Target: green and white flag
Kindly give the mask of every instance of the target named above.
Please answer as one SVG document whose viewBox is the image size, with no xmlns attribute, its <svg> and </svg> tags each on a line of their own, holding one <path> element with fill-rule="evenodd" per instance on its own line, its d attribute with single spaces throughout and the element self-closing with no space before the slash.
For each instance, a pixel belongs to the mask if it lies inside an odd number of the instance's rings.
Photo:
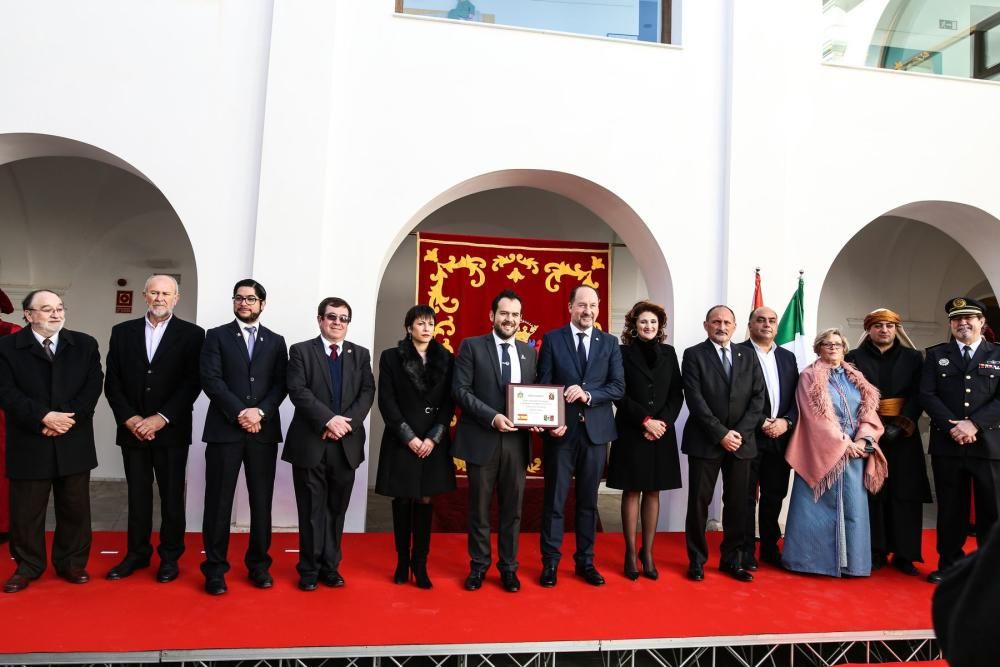
<svg viewBox="0 0 1000 667">
<path fill-rule="evenodd" d="M 804 328 L 804 281 L 800 273 L 797 289 L 780 320 L 775 338 L 775 344 L 789 350 L 795 354 L 800 373 L 809 364 Z"/>
</svg>

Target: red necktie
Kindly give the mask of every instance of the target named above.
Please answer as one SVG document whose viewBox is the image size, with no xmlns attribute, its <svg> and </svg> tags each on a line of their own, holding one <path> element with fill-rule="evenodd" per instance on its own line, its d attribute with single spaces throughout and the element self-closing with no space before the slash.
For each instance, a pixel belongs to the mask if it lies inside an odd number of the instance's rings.
<svg viewBox="0 0 1000 667">
<path fill-rule="evenodd" d="M 331 351 L 330 354 L 330 359 L 334 361 L 338 358 L 338 348 L 336 344 L 332 344 L 329 346 Z"/>
</svg>

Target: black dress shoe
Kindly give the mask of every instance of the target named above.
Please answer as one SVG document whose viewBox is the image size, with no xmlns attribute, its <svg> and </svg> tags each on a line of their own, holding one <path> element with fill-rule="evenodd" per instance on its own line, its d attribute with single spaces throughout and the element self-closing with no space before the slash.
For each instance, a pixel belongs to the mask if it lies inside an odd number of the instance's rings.
<svg viewBox="0 0 1000 667">
<path fill-rule="evenodd" d="M 557 567 L 554 565 L 544 565 L 539 580 L 540 585 L 543 587 L 550 588 L 556 586 L 557 582 Z"/>
<path fill-rule="evenodd" d="M 27 588 L 30 582 L 29 578 L 24 575 L 15 572 L 7 581 L 4 585 L 3 590 L 4 593 L 17 593 Z"/>
<path fill-rule="evenodd" d="M 626 547 L 625 553 L 623 570 L 625 577 L 632 581 L 637 580 L 639 575 L 635 552 Z"/>
<path fill-rule="evenodd" d="M 720 570 L 738 581 L 745 582 L 752 582 L 754 578 L 751 572 L 748 571 L 742 567 L 729 565 L 720 565 Z"/>
<path fill-rule="evenodd" d="M 163 583 L 168 583 L 174 581 L 179 575 L 179 568 L 176 561 L 162 561 L 158 569 L 156 577 L 158 582 Z"/>
<path fill-rule="evenodd" d="M 471 570 L 465 581 L 464 585 L 466 590 L 473 591 L 480 589 L 485 577 L 485 571 L 479 570 Z"/>
<path fill-rule="evenodd" d="M 704 580 L 704 570 L 702 565 L 693 563 L 688 566 L 687 575 L 688 579 L 694 581 L 699 582 Z"/>
<path fill-rule="evenodd" d="M 521 587 L 519 579 L 515 571 L 506 571 L 501 573 L 501 579 L 502 585 L 505 591 L 513 593 L 519 592 Z"/>
<path fill-rule="evenodd" d="M 776 567 L 783 568 L 781 561 L 781 556 L 780 552 L 772 553 L 766 552 L 762 552 L 759 561 Z"/>
<path fill-rule="evenodd" d="M 315 591 L 317 588 L 317 580 L 312 578 L 300 578 L 298 585 L 299 588 L 304 591 Z"/>
<path fill-rule="evenodd" d="M 927 581 L 934 584 L 940 584 L 943 580 L 942 574 L 940 570 L 935 570 L 927 575 Z"/>
<path fill-rule="evenodd" d="M 266 571 L 256 571 L 249 574 L 249 578 L 255 587 L 262 589 L 272 588 L 273 584 L 273 580 L 270 574 Z"/>
<path fill-rule="evenodd" d="M 321 573 L 320 579 L 324 585 L 335 588 L 344 586 L 345 584 L 344 578 L 340 575 L 338 571 L 334 570 L 326 573 Z"/>
<path fill-rule="evenodd" d="M 89 575 L 84 568 L 72 568 L 72 567 L 58 573 L 60 577 L 69 582 L 75 584 L 83 584 L 90 581 Z"/>
<path fill-rule="evenodd" d="M 755 572 L 759 569 L 759 565 L 757 559 L 752 555 L 744 556 L 742 560 L 742 565 L 743 569 L 751 572 Z"/>
<path fill-rule="evenodd" d="M 648 554 L 640 552 L 640 563 L 643 576 L 652 580 L 658 580 L 658 570 L 656 569 L 654 561 L 651 554 Z"/>
<path fill-rule="evenodd" d="M 209 594 L 215 596 L 221 595 L 226 593 L 228 591 L 224 578 L 220 577 L 213 577 L 207 579 L 205 583 L 205 591 Z"/>
<path fill-rule="evenodd" d="M 592 564 L 587 566 L 577 566 L 575 569 L 576 576 L 583 578 L 588 583 L 594 586 L 601 586 L 605 584 L 605 579 L 596 569 Z"/>
<path fill-rule="evenodd" d="M 0 544 L 3 544 L 9 541 L 10 537 L 10 536 L 9 532 L 0 532 Z"/>
<path fill-rule="evenodd" d="M 913 562 L 895 555 L 892 557 L 892 566 L 897 570 L 909 576 L 919 576 L 919 572 L 913 563 Z"/>
<path fill-rule="evenodd" d="M 106 578 L 110 580 L 117 580 L 129 577 L 137 570 L 149 567 L 149 561 L 140 561 L 127 557 L 107 572 Z"/>
</svg>

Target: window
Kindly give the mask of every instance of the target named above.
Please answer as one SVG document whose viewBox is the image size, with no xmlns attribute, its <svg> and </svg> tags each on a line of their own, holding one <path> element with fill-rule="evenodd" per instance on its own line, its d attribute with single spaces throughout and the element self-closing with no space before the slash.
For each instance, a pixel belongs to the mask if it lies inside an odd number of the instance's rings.
<svg viewBox="0 0 1000 667">
<path fill-rule="evenodd" d="M 532 28 L 647 42 L 670 43 L 670 0 L 396 0 L 396 11 L 400 13 L 465 21 Z"/>
</svg>

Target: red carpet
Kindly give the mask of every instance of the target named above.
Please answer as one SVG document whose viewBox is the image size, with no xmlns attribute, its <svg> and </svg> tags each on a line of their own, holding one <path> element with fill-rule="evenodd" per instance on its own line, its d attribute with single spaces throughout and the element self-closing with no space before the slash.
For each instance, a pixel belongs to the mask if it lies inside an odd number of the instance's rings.
<svg viewBox="0 0 1000 667">
<path fill-rule="evenodd" d="M 241 557 L 246 536 L 235 534 L 230 552 L 234 566 L 228 577 L 229 594 L 212 598 L 202 591 L 199 534 L 189 534 L 189 551 L 181 561 L 181 578 L 168 585 L 154 580 L 155 566 L 115 583 L 102 576 L 120 557 L 99 552 L 124 548 L 123 533 L 98 533 L 88 570 L 95 578 L 87 585 L 72 585 L 57 578 L 50 570 L 23 593 L 0 595 L 0 653 L 114 651 L 176 649 L 524 642 L 929 629 L 932 585 L 887 568 L 864 580 L 794 575 L 764 565 L 753 584 L 740 584 L 709 567 L 701 584 L 685 580 L 686 559 L 682 534 L 660 534 L 656 545 L 660 580 L 627 581 L 621 573 L 622 542 L 620 534 L 600 534 L 596 564 L 609 581 L 603 588 L 590 587 L 572 575 L 572 538 L 569 534 L 557 588 L 544 590 L 536 583 L 540 569 L 537 534 L 522 535 L 520 594 L 505 594 L 493 569 L 483 589 L 472 594 L 462 588 L 468 565 L 464 534 L 434 534 L 429 568 L 436 587 L 429 591 L 390 583 L 395 557 L 390 533 L 345 535 L 344 588 L 302 592 L 296 588 L 295 555 L 284 550 L 297 548 L 296 534 L 276 534 L 273 547 L 275 588 L 255 590 L 246 579 Z M 925 532 L 924 555 L 933 555 L 933 531 Z M 716 559 L 721 533 L 710 533 L 710 544 Z M 13 562 L 0 569 L 4 580 L 13 570 Z"/>
</svg>

